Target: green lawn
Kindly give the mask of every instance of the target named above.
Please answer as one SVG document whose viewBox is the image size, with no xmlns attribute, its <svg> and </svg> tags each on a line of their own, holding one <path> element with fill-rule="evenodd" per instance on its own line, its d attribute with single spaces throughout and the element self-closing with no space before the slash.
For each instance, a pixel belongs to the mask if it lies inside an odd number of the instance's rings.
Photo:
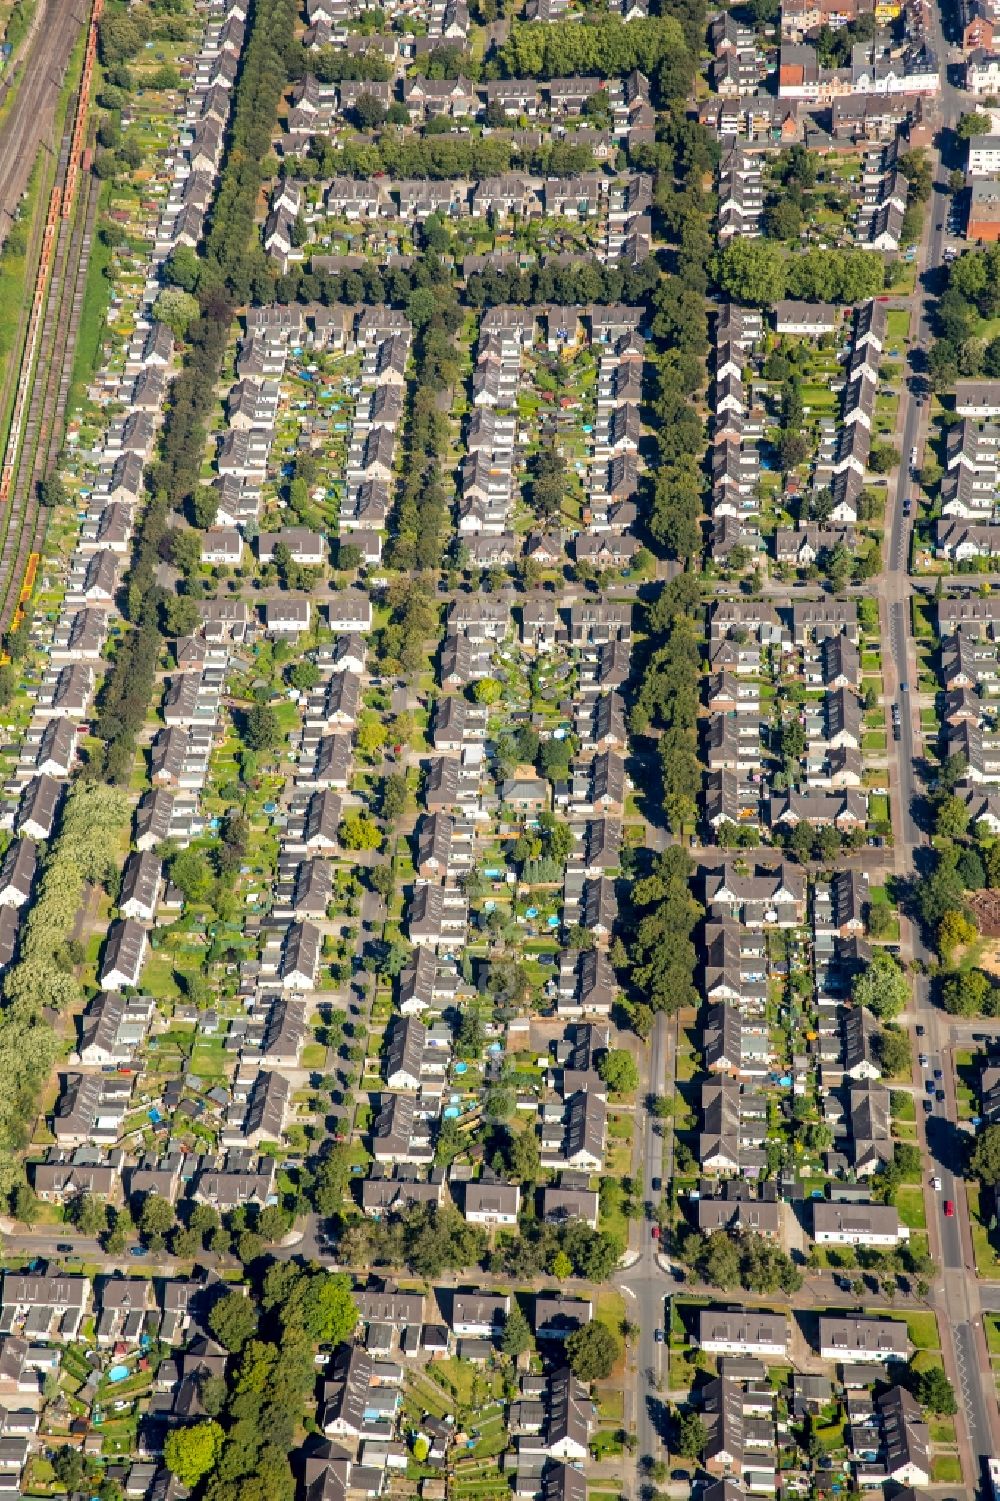
<svg viewBox="0 0 1000 1501">
<path fill-rule="evenodd" d="M 842 1447 L 844 1440 L 844 1421 L 839 1421 L 826 1425 L 814 1423 L 812 1431 L 824 1449 L 828 1451 Z"/>
<path fill-rule="evenodd" d="M 1000 1357 L 1000 1316 L 994 1315 L 984 1315 L 984 1327 L 989 1351 L 991 1355 Z"/>
<path fill-rule="evenodd" d="M 624 1395 L 620 1389 L 600 1391 L 598 1403 L 599 1416 L 602 1421 L 620 1424 L 624 1421 Z"/>
<path fill-rule="evenodd" d="M 962 1471 L 959 1456 L 951 1454 L 940 1454 L 932 1457 L 931 1481 L 936 1484 L 962 1484 Z"/>
<path fill-rule="evenodd" d="M 894 1092 L 903 1099 L 898 1108 L 893 1107 L 893 1120 L 897 1122 L 916 1122 L 916 1110 L 915 1101 L 912 1094 L 902 1090 Z"/>
<path fill-rule="evenodd" d="M 872 822 L 888 822 L 890 817 L 889 800 L 884 793 L 872 793 L 869 798 L 868 806 L 869 818 Z"/>
<path fill-rule="evenodd" d="M 907 1316 L 907 1329 L 910 1340 L 917 1349 L 938 1349 L 940 1345 L 936 1316 L 932 1311 L 925 1311 L 911 1314 Z"/>
<path fill-rule="evenodd" d="M 926 1222 L 922 1189 L 918 1186 L 903 1186 L 896 1193 L 896 1204 L 902 1223 L 912 1230 L 921 1230 L 926 1228 Z"/>
<path fill-rule="evenodd" d="M 107 272 L 111 261 L 112 252 L 99 233 L 93 237 L 71 375 L 70 408 L 78 406 L 98 364 L 102 339 L 112 288 Z M 100 207 L 106 209 L 108 198 L 108 184 L 103 184 L 100 193 Z"/>
<path fill-rule="evenodd" d="M 977 1270 L 980 1277 L 993 1278 L 1000 1274 L 1000 1262 L 986 1226 L 981 1220 L 979 1212 L 979 1192 L 977 1184 L 970 1182 L 966 1186 L 967 1197 Z"/>
<path fill-rule="evenodd" d="M 900 341 L 909 337 L 910 315 L 908 310 L 894 308 L 889 310 L 887 317 L 887 333 L 890 341 Z"/>
</svg>

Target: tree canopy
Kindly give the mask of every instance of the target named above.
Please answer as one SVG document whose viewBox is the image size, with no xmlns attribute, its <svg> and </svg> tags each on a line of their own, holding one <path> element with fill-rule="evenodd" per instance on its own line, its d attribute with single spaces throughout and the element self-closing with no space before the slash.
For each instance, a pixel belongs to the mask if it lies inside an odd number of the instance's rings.
<svg viewBox="0 0 1000 1501">
<path fill-rule="evenodd" d="M 884 950 L 876 950 L 866 968 L 856 976 L 852 988 L 852 995 L 856 1004 L 867 1007 L 875 1016 L 884 1021 L 890 1020 L 903 1010 L 909 998 L 909 984 L 904 972 L 896 959 Z"/>
<path fill-rule="evenodd" d="M 569 1333 L 565 1342 L 567 1360 L 574 1374 L 583 1382 L 604 1379 L 610 1375 L 620 1352 L 619 1342 L 608 1327 L 596 1319 Z"/>
</svg>

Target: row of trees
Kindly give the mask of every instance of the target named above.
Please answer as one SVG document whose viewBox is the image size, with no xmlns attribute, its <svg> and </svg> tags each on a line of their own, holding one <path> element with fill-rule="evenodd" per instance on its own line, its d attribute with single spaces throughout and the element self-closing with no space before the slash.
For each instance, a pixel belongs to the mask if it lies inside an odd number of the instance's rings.
<svg viewBox="0 0 1000 1501">
<path fill-rule="evenodd" d="M 929 879 L 918 884 L 914 892 L 918 913 L 937 947 L 942 966 L 951 965 L 956 948 L 973 943 L 977 930 L 966 900 L 966 893 L 1000 885 L 1000 842 L 983 823 L 970 830 L 969 806 L 953 790 L 967 769 L 964 756 L 947 758 L 930 801 L 937 841 L 936 864 Z M 967 1017 L 1000 1015 L 1000 991 L 991 976 L 979 969 L 956 969 L 941 976 L 938 994 L 942 1005 L 949 1014 Z"/>
<path fill-rule="evenodd" d="M 211 284 L 225 287 L 240 303 L 268 294 L 270 276 L 256 224 L 257 200 L 266 175 L 265 160 L 269 155 L 277 107 L 293 65 L 300 54 L 294 38 L 296 8 L 292 0 L 258 0 L 251 14 L 252 28 L 243 55 L 239 81 L 237 85 L 228 156 L 212 212 L 205 250 Z"/>
<path fill-rule="evenodd" d="M 730 299 L 755 307 L 768 307 L 785 296 L 810 301 L 851 303 L 875 296 L 885 287 L 885 267 L 882 257 L 860 249 L 831 250 L 812 248 L 790 259 L 772 242 L 734 237 L 717 256 L 716 275 L 719 286 Z"/>
<path fill-rule="evenodd" d="M 701 557 L 703 542 L 701 523 L 705 478 L 702 465 L 707 435 L 698 401 L 706 383 L 705 361 L 709 345 L 707 300 L 715 244 L 704 181 L 715 165 L 716 147 L 703 129 L 691 121 L 670 118 L 667 133 L 668 156 L 656 174 L 657 195 L 663 197 L 664 185 L 672 179 L 676 191 L 664 201 L 662 213 L 665 232 L 672 242 L 672 272 L 661 279 L 653 295 L 652 333 L 657 346 L 654 358 L 655 388 L 651 404 L 657 438 L 658 457 L 649 517 L 650 536 L 669 555 L 687 563 Z"/>
<path fill-rule="evenodd" d="M 117 783 L 126 784 L 131 773 L 137 736 L 145 721 L 164 635 L 192 628 L 191 613 L 185 601 L 164 591 L 155 581 L 170 511 L 191 504 L 199 485 L 199 471 L 207 433 L 207 422 L 233 313 L 227 299 L 216 293 L 209 293 L 202 314 L 189 329 L 190 343 L 184 368 L 171 384 L 171 402 L 163 429 L 159 462 L 150 469 L 148 479 L 153 494 L 145 509 L 127 583 L 124 614 L 133 628 L 124 638 L 105 681 L 94 730 L 104 749 L 92 764 L 94 773 Z"/>
<path fill-rule="evenodd" d="M 629 947 L 631 979 L 652 1010 L 671 1014 L 685 1006 L 698 1006 L 698 996 L 694 981 L 697 956 L 692 936 L 703 912 L 693 896 L 690 885 L 694 867 L 688 851 L 680 845 L 671 845 L 656 857 L 651 874 L 634 883 L 632 888 L 633 928 Z"/>
<path fill-rule="evenodd" d="M 643 734 L 654 728 L 659 731 L 658 747 L 664 808 L 671 827 L 677 832 L 695 819 L 701 778 L 697 739 L 698 693 L 703 619 L 699 585 L 693 574 L 680 575 L 665 586 L 646 617 L 653 637 L 663 643 L 656 647 L 644 669 L 632 717 L 632 731 Z"/>
<path fill-rule="evenodd" d="M 390 610 L 388 622 L 375 633 L 374 646 L 379 665 L 386 674 L 401 674 L 410 677 L 420 671 L 427 659 L 426 642 L 439 626 L 439 609 L 426 579 L 402 576 L 391 581 L 385 596 Z"/>
<path fill-rule="evenodd" d="M 124 784 L 131 773 L 137 736 L 148 712 L 163 636 L 191 629 L 193 612 L 188 602 L 161 589 L 155 582 L 170 511 L 188 509 L 197 525 L 211 526 L 215 512 L 214 495 L 199 483 L 211 408 L 232 321 L 233 297 L 244 300 L 256 286 L 270 295 L 272 284 L 259 245 L 258 275 L 251 275 L 255 263 L 248 248 L 254 229 L 254 215 L 278 99 L 287 75 L 286 58 L 292 55 L 294 10 L 287 0 L 266 0 L 255 9 L 235 97 L 231 140 L 214 205 L 204 259 L 186 248 L 168 262 L 167 275 L 179 289 L 197 294 L 202 314 L 189 325 L 185 366 L 174 380 L 157 463 L 147 476 L 152 496 L 145 511 L 127 583 L 125 616 L 134 629 L 125 637 L 104 683 L 95 730 L 104 750 L 94 763 L 94 773 Z"/>
<path fill-rule="evenodd" d="M 507 77 L 548 79 L 595 74 L 605 78 L 620 77 L 638 69 L 657 82 L 663 99 L 683 101 L 688 94 L 696 66 L 697 48 L 692 56 L 682 23 L 667 14 L 626 22 L 614 15 L 604 14 L 586 17 L 582 22 L 565 20 L 554 23 L 514 23 L 499 56 L 501 68 Z"/>
<path fill-rule="evenodd" d="M 539 146 L 522 147 L 503 135 L 476 136 L 461 132 L 457 121 L 448 129 L 436 128 L 420 134 L 401 134 L 390 114 L 396 108 L 406 113 L 402 105 L 391 107 L 389 115 L 375 97 L 362 94 L 354 111 L 355 120 L 367 130 L 386 122 L 377 139 L 368 136 L 337 141 L 322 135 L 313 136 L 305 156 L 290 158 L 285 166 L 289 176 L 303 181 L 344 175 L 367 179 L 381 172 L 391 178 L 432 180 L 489 178 L 515 170 L 561 178 L 596 170 L 592 149 L 573 140 L 571 136 Z"/>
<path fill-rule="evenodd" d="M 557 301 L 560 305 L 623 302 L 638 304 L 645 302 L 660 276 L 652 259 L 636 269 L 607 266 L 592 258 L 583 258 L 572 264 L 520 270 L 488 270 L 471 274 L 461 291 L 462 303 L 475 308 L 507 303 L 523 305 Z M 451 294 L 456 276 L 452 267 L 432 254 L 421 257 L 410 268 L 380 267 L 373 260 L 361 269 L 335 273 L 308 271 L 296 263 L 274 282 L 273 297 L 280 302 L 382 305 L 405 306 L 416 288 Z"/>
<path fill-rule="evenodd" d="M 82 1003 L 82 993 L 74 972 L 73 930 L 86 882 L 105 883 L 115 872 L 118 844 L 129 813 L 121 791 L 89 782 L 77 782 L 65 802 L 60 831 L 46 859 L 36 901 L 22 925 L 19 960 L 8 973 L 4 987 L 5 1006 L 0 1016 L 0 1191 L 9 1192 L 22 1173 L 16 1155 L 30 1137 L 40 1089 L 58 1053 L 58 1041 L 45 1013 L 48 1007 L 66 1012 Z"/>
<path fill-rule="evenodd" d="M 311 72 L 320 82 L 329 84 L 345 81 L 389 81 L 392 76 L 392 69 L 382 54 L 374 49 L 361 54 L 350 54 L 343 46 L 330 46 L 309 52 L 298 61 L 298 73 Z"/>
<path fill-rule="evenodd" d="M 741 1287 L 757 1294 L 792 1293 L 801 1288 L 802 1276 L 785 1251 L 758 1233 L 734 1237 L 723 1230 L 705 1236 L 693 1229 L 679 1234 L 675 1247 L 678 1258 L 689 1268 L 693 1278 L 728 1291 Z"/>
<path fill-rule="evenodd" d="M 987 341 L 978 335 L 980 318 L 992 318 L 1000 308 L 1000 247 L 994 245 L 982 250 L 968 251 L 956 259 L 947 270 L 947 285 L 935 304 L 935 326 L 938 337 L 928 353 L 928 367 L 933 388 L 938 391 L 950 389 L 959 377 L 972 378 L 982 375 L 993 377 L 1000 375 L 1000 338 Z"/>
<path fill-rule="evenodd" d="M 408 299 L 408 309 L 414 324 L 414 385 L 405 436 L 403 473 L 392 536 L 387 551 L 387 562 L 402 573 L 441 569 L 450 527 L 450 497 L 446 487 L 441 462 L 448 446 L 448 419 L 438 397 L 458 376 L 458 363 L 453 340 L 464 316 L 453 293 L 416 287 Z"/>
<path fill-rule="evenodd" d="M 236 1355 L 220 1411 L 224 1426 L 211 1419 L 181 1428 L 165 1458 L 170 1469 L 189 1487 L 203 1482 L 206 1501 L 293 1501 L 296 1483 L 290 1464 L 302 1415 L 315 1384 L 314 1352 L 317 1343 L 335 1344 L 349 1337 L 358 1319 L 347 1278 L 298 1269 L 293 1263 L 274 1263 L 264 1275 L 258 1311 L 238 1292 L 225 1295 L 213 1310 L 213 1332 L 231 1342 Z M 236 1300 L 249 1306 L 238 1309 Z"/>
<path fill-rule="evenodd" d="M 961 801 L 950 794 L 954 779 L 965 767 L 960 758 L 953 758 L 943 769 L 933 803 L 940 838 L 932 872 L 914 884 L 912 895 L 915 908 L 930 941 L 934 943 L 944 965 L 950 963 L 955 947 L 969 943 L 975 938 L 976 928 L 969 914 L 966 891 L 981 889 L 1000 868 L 1000 851 L 994 850 L 995 841 L 987 833 L 984 840 L 975 844 L 947 842 L 968 825 L 968 813 Z M 950 836 L 945 835 L 946 828 L 952 831 Z"/>
</svg>

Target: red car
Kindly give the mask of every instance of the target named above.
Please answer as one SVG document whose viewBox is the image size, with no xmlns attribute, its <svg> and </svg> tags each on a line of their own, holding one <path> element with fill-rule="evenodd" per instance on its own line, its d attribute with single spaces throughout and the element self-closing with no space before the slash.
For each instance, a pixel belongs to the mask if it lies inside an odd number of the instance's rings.
<svg viewBox="0 0 1000 1501">
<path fill-rule="evenodd" d="M 655 1225 L 652 1228 L 652 1236 L 654 1240 L 659 1239 L 660 1235 L 660 1230 L 659 1226 Z"/>
<path fill-rule="evenodd" d="M 944 1215 L 949 1218 L 954 1217 L 954 1205 L 952 1200 L 944 1200 Z"/>
</svg>

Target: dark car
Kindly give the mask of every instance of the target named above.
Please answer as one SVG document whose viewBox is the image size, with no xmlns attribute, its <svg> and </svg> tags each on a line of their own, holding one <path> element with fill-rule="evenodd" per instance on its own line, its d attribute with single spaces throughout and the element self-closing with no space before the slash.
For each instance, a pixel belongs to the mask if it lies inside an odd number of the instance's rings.
<svg viewBox="0 0 1000 1501">
<path fill-rule="evenodd" d="M 938 1102 L 944 1102 L 945 1098 L 945 1092 L 941 1089 L 936 1090 L 936 1098 Z"/>
<path fill-rule="evenodd" d="M 925 1029 L 923 1025 L 918 1024 L 915 1028 L 916 1035 L 919 1037 L 923 1037 L 925 1034 Z"/>
<path fill-rule="evenodd" d="M 935 1085 L 933 1080 L 927 1080 L 925 1086 L 927 1094 L 932 1096 L 935 1092 Z"/>
<path fill-rule="evenodd" d="M 931 1113 L 933 1107 L 930 1099 L 926 1098 L 923 1101 L 924 1113 Z"/>
<path fill-rule="evenodd" d="M 934 1076 L 935 1080 L 941 1080 L 943 1077 L 943 1071 L 939 1068 L 934 1068 Z"/>
<path fill-rule="evenodd" d="M 56 1249 L 57 1253 L 66 1254 L 74 1252 L 74 1246 L 69 1243 L 57 1243 Z"/>
<path fill-rule="evenodd" d="M 651 1188 L 653 1192 L 660 1192 L 662 1187 L 662 1181 L 660 1177 L 654 1177 L 651 1180 Z"/>
</svg>

